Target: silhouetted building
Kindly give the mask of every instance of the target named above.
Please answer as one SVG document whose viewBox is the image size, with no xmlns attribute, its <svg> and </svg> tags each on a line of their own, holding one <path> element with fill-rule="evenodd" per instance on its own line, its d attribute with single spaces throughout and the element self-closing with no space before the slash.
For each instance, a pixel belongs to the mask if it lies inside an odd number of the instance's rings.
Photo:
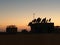
<svg viewBox="0 0 60 45">
<path fill-rule="evenodd" d="M 50 32 L 54 32 L 54 23 L 48 22 L 47 21 L 45 17 L 41 22 L 41 20 L 39 17 L 37 21 L 38 21 L 38 24 L 37 22 L 35 23 L 30 22 L 30 23 L 27 25 L 31 27 L 31 31 L 29 32 L 39 33 Z M 50 20 L 51 22 L 51 19 Z M 39 21 L 40 21 L 40 22 L 39 22 Z"/>
<path fill-rule="evenodd" d="M 16 33 L 17 31 L 17 27 L 14 25 L 9 25 L 8 27 L 7 25 L 6 32 L 11 33 Z"/>
</svg>

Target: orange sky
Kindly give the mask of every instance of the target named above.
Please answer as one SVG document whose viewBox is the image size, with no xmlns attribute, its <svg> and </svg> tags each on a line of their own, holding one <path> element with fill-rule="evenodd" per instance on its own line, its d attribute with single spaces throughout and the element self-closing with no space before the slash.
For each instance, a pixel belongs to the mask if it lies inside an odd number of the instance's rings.
<svg viewBox="0 0 60 45">
<path fill-rule="evenodd" d="M 33 13 L 35 13 L 35 18 L 40 17 L 42 18 L 47 17 L 47 19 L 52 18 L 52 22 L 54 22 L 55 27 L 56 25 L 60 26 L 60 20 L 59 22 L 60 16 L 60 0 L 0 0 L 0 29 L 6 29 L 4 28 L 8 25 L 13 25 L 13 24 L 17 26 L 20 30 L 22 28 L 26 28 L 26 27 L 28 24 L 33 18 Z"/>
</svg>

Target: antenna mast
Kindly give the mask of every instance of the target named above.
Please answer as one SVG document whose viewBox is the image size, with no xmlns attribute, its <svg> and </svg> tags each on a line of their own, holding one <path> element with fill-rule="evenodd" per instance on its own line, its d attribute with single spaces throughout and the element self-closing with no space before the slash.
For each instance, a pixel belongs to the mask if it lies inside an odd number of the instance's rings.
<svg viewBox="0 0 60 45">
<path fill-rule="evenodd" d="M 35 19 L 35 13 L 33 13 L 33 19 Z"/>
</svg>

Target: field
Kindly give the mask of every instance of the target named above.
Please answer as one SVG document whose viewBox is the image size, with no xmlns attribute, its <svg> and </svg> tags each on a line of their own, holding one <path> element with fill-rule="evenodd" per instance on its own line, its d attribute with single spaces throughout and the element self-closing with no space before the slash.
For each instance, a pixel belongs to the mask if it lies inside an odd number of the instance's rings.
<svg viewBox="0 0 60 45">
<path fill-rule="evenodd" d="M 48 33 L 50 34 L 46 33 L 44 34 L 0 34 L 0 45 L 60 45 L 60 34 L 55 34 L 57 33 L 52 34 L 54 33 Z"/>
</svg>

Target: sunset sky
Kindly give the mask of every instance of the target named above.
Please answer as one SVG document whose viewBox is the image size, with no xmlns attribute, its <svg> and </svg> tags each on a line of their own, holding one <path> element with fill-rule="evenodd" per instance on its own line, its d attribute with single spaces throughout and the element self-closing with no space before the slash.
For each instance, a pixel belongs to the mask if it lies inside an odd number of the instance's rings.
<svg viewBox="0 0 60 45">
<path fill-rule="evenodd" d="M 27 24 L 33 19 L 33 13 L 35 13 L 35 18 L 40 17 L 42 18 L 47 17 L 47 19 L 52 18 L 52 22 L 54 22 L 54 25 L 59 25 L 60 27 L 60 19 L 59 21 L 60 17 L 60 0 L 0 0 L 0 29 L 3 28 L 4 28 L 8 25 L 13 25 L 13 24 L 20 28 L 26 28 Z"/>
</svg>

